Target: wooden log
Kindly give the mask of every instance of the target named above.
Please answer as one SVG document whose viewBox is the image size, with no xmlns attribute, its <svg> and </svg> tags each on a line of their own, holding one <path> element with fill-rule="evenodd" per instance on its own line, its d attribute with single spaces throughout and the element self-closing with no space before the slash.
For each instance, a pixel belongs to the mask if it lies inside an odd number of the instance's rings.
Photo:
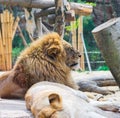
<svg viewBox="0 0 120 118">
<path fill-rule="evenodd" d="M 54 6 L 55 5 L 54 0 L 0 0 L 0 4 L 6 4 L 4 5 L 8 4 L 6 5 L 17 6 L 18 5 L 19 6 L 33 8 L 39 8 L 43 9 Z"/>
<path fill-rule="evenodd" d="M 10 68 L 10 61 L 9 63 L 10 57 L 10 45 L 13 45 L 11 44 L 10 43 L 10 38 L 9 40 L 10 33 L 11 33 L 9 29 L 10 28 L 9 21 L 9 17 L 10 19 L 9 15 L 9 11 L 7 10 L 6 10 L 2 13 L 4 13 L 4 18 L 5 22 L 4 20 L 5 24 L 5 36 L 6 50 L 6 65 L 7 69 L 5 70 L 9 70 Z"/>
<path fill-rule="evenodd" d="M 54 31 L 58 33 L 59 35 L 63 37 L 64 32 L 64 28 L 65 24 L 64 25 L 65 21 L 65 17 L 64 12 L 65 11 L 64 6 L 64 2 L 65 0 L 64 1 L 60 0 L 55 0 L 55 5 L 56 9 L 55 13 L 56 17 L 55 20 Z"/>
<path fill-rule="evenodd" d="M 3 46 L 2 33 L 2 29 L 0 29 L 0 48 L 1 60 L 1 65 L 0 69 L 3 70 L 5 70 L 5 62 L 4 51 Z M 0 15 L 0 22 L 1 20 L 1 13 Z"/>
<path fill-rule="evenodd" d="M 93 9 L 93 7 L 89 5 L 85 4 L 76 3 L 72 2 L 70 2 L 70 5 L 71 9 L 75 11 L 75 14 L 79 15 L 83 15 L 86 16 L 91 14 Z"/>
<path fill-rule="evenodd" d="M 120 18 L 115 18 L 113 19 L 112 19 L 95 28 L 92 32 L 99 48 L 100 49 L 105 60 L 107 65 L 108 65 L 116 81 L 120 88 L 120 63 L 119 65 L 120 61 L 120 39 L 119 41 L 120 37 Z"/>
<path fill-rule="evenodd" d="M 1 59 L 1 63 L 0 68 L 1 70 L 5 70 L 6 69 L 5 66 L 5 59 L 4 52 L 2 39 L 1 30 L 0 31 L 0 49 Z"/>
<path fill-rule="evenodd" d="M 13 40 L 16 30 L 18 26 L 18 24 L 20 20 L 20 19 L 21 18 L 17 17 L 14 22 L 12 28 L 12 40 Z"/>
<path fill-rule="evenodd" d="M 51 14 L 47 16 L 49 24 L 55 24 L 55 14 Z"/>
<path fill-rule="evenodd" d="M 20 26 L 18 24 L 18 29 L 20 33 L 19 35 L 21 38 L 24 46 L 27 47 L 27 43 L 21 30 Z"/>
<path fill-rule="evenodd" d="M 72 39 L 72 45 L 77 51 L 77 44 L 76 31 L 76 21 L 72 21 L 71 23 L 71 27 Z"/>
<path fill-rule="evenodd" d="M 70 22 L 75 20 L 75 12 L 72 10 L 68 10 L 70 11 L 66 11 L 65 14 L 65 22 Z M 48 21 L 50 24 L 54 24 L 55 22 L 55 18 L 56 18 L 55 14 L 51 14 L 49 15 L 48 16 Z"/>
<path fill-rule="evenodd" d="M 55 14 L 55 7 L 51 7 L 51 8 L 40 10 L 42 11 L 37 11 L 34 13 L 35 17 L 36 18 L 37 18 L 49 15 L 50 14 Z"/>
<path fill-rule="evenodd" d="M 34 41 L 33 37 L 36 37 L 34 35 L 36 34 L 37 36 L 38 32 L 37 34 L 33 32 L 37 31 L 35 30 L 37 27 L 36 23 L 34 22 L 37 21 L 38 18 L 35 18 L 34 15 L 34 11 L 35 13 L 34 9 L 30 11 L 32 12 L 31 13 L 27 10 L 29 9 L 24 8 L 25 17 L 26 23 L 26 27 L 25 27 L 27 32 L 29 36 L 30 42 L 33 42 Z M 24 21 L 24 16 L 23 19 Z"/>
<path fill-rule="evenodd" d="M 78 51 L 81 53 L 80 66 L 82 70 L 85 70 L 84 55 L 84 49 L 82 40 L 83 30 L 83 17 L 81 16 L 80 15 L 79 20 L 78 33 Z"/>
<path fill-rule="evenodd" d="M 75 20 L 75 11 L 73 10 L 68 10 L 70 11 L 66 11 L 65 14 L 65 22 L 75 21 L 73 20 Z"/>
<path fill-rule="evenodd" d="M 45 32 L 48 33 L 50 32 L 43 23 L 42 26 L 42 27 Z"/>
<path fill-rule="evenodd" d="M 26 25 L 26 29 L 29 34 L 33 37 L 34 36 L 34 32 L 36 28 L 35 20 L 36 20 L 34 17 L 34 10 L 31 11 L 31 13 L 26 9 L 24 9 L 25 13 Z"/>
<path fill-rule="evenodd" d="M 3 45 L 5 45 L 5 39 L 4 41 L 5 36 L 4 31 L 4 19 L 3 14 L 0 14 L 1 16 L 1 22 L 2 28 L 1 26 L 2 30 L 2 35 Z"/>
<path fill-rule="evenodd" d="M 3 43 L 4 51 L 5 63 L 6 69 L 4 70 L 10 70 L 12 67 L 12 58 L 11 60 L 12 56 L 12 40 L 11 39 L 12 35 L 11 37 L 12 31 L 13 18 L 12 14 L 10 14 L 8 10 L 5 10 L 2 15 L 2 20 L 1 18 L 2 26 L 2 38 L 4 42 L 3 41 L 4 45 Z"/>
<path fill-rule="evenodd" d="M 38 38 L 39 37 L 43 35 L 42 26 L 42 18 L 37 18 L 36 25 Z"/>
<path fill-rule="evenodd" d="M 109 94 L 115 92 L 101 87 L 106 86 L 113 86 L 117 85 L 115 80 L 110 71 L 100 71 L 88 72 L 84 72 L 80 73 L 72 71 L 72 76 L 75 82 L 80 86 L 80 90 L 83 91 L 88 92 L 86 91 L 91 92 L 99 93 L 104 95 Z"/>
<path fill-rule="evenodd" d="M 50 24 L 46 21 L 42 21 L 42 23 L 46 26 L 48 30 L 53 31 L 53 27 L 55 26 Z"/>
<path fill-rule="evenodd" d="M 2 41 L 0 36 L 0 69 L 1 71 L 3 67 L 3 63 L 2 65 L 3 62 L 2 51 Z"/>
<path fill-rule="evenodd" d="M 83 80 L 87 81 L 85 80 L 92 81 L 96 82 L 99 86 L 111 86 L 115 86 L 116 84 L 115 80 L 111 72 L 109 71 L 99 71 L 85 72 L 79 72 L 81 73 L 73 71 L 72 70 L 72 75 L 75 81 L 78 82 L 81 80 Z M 110 81 L 109 80 L 113 82 L 114 83 L 111 83 L 107 84 L 106 81 Z M 101 83 L 101 84 L 99 83 L 100 81 Z M 103 85 L 102 84 L 103 82 L 104 84 Z M 106 83 L 106 85 L 105 84 Z"/>
<path fill-rule="evenodd" d="M 36 18 L 37 18 L 49 15 L 50 14 L 55 14 L 55 7 L 50 7 L 50 8 L 39 10 L 41 11 L 36 11 L 34 14 Z M 70 6 L 68 2 L 67 2 L 65 6 L 66 10 L 66 11 L 70 11 Z"/>
<path fill-rule="evenodd" d="M 10 65 L 9 70 L 13 69 L 12 68 L 12 46 L 13 32 L 13 28 L 12 30 L 13 26 L 14 18 L 12 13 L 10 13 L 9 16 L 10 17 L 9 20 L 9 32 L 10 30 L 9 35 L 9 45 L 10 43 L 9 50 L 9 55 L 10 53 L 9 60 Z"/>
<path fill-rule="evenodd" d="M 1 15 L 0 13 L 1 17 L 1 23 L 2 35 L 2 39 L 3 51 L 4 57 L 5 67 L 5 71 L 7 69 L 6 64 L 7 57 L 6 56 L 6 48 L 5 35 L 5 28 L 4 19 L 5 21 L 4 17 L 3 12 Z"/>
<path fill-rule="evenodd" d="M 56 6 L 55 5 L 55 4 L 54 0 L 0 0 L 0 4 L 4 4 L 12 6 L 16 6 L 17 5 L 19 6 L 29 8 L 27 7 L 32 8 L 39 8 L 44 9 L 52 7 Z M 78 3 L 73 2 L 67 2 L 66 4 L 66 8 L 70 9 L 68 7 L 70 6 L 71 10 L 75 10 L 75 14 L 82 15 L 86 15 L 84 16 L 89 15 L 92 13 L 93 7 L 90 5 Z M 52 15 L 53 13 L 53 12 L 56 10 L 52 11 Z M 71 4 L 69 5 L 68 5 L 69 3 Z M 48 9 L 47 11 L 49 11 Z M 45 14 L 46 16 L 46 13 Z"/>
</svg>

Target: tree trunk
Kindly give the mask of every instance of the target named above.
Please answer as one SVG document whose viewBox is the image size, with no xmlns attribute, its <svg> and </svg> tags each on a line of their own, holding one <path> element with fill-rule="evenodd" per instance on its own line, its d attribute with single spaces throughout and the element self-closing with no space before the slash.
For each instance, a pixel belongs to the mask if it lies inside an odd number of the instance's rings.
<svg viewBox="0 0 120 118">
<path fill-rule="evenodd" d="M 117 17 L 120 17 L 120 0 L 111 0 L 112 5 Z"/>
<path fill-rule="evenodd" d="M 55 1 L 53 0 L 0 0 L 0 4 L 10 5 L 11 6 L 15 6 L 17 5 L 22 7 L 31 8 L 40 8 L 45 10 L 45 12 L 42 11 L 42 14 L 41 11 L 39 16 L 46 15 L 50 13 L 51 13 L 53 14 L 55 10 L 54 9 L 50 9 L 46 10 L 44 9 L 49 8 L 55 6 Z M 63 2 L 66 3 L 66 8 L 69 6 L 70 6 L 71 11 L 72 10 L 75 10 L 75 14 L 82 15 L 90 15 L 93 9 L 91 5 L 84 4 L 71 2 L 70 5 L 67 5 L 70 3 L 66 1 L 67 2 Z M 62 0 L 64 1 L 66 0 Z M 37 13 L 36 15 L 38 15 Z"/>
<path fill-rule="evenodd" d="M 44 9 L 49 7 L 53 7 L 55 4 L 54 0 L 0 0 L 0 4 L 5 4 L 14 6 L 18 5 L 24 7 L 35 8 L 39 8 Z"/>
<path fill-rule="evenodd" d="M 65 14 L 65 22 L 70 22 L 75 20 L 75 12 L 72 10 L 68 10 L 70 11 L 66 11 Z M 55 22 L 55 18 L 56 18 L 55 14 L 52 14 L 48 15 L 47 19 L 48 17 L 48 21 L 50 24 L 54 24 Z"/>
<path fill-rule="evenodd" d="M 98 47 L 99 47 L 106 62 L 106 63 L 109 67 L 116 81 L 120 88 L 120 18 L 115 18 L 113 19 L 112 19 L 95 28 L 92 32 L 97 43 Z"/>
<path fill-rule="evenodd" d="M 79 15 L 83 15 L 86 16 L 91 14 L 93 9 L 92 6 L 86 4 L 82 4 L 71 2 L 70 5 L 71 9 L 75 11 L 75 14 Z"/>
<path fill-rule="evenodd" d="M 110 71 L 94 71 L 87 73 L 89 72 L 84 72 L 80 73 L 72 71 L 72 77 L 76 83 L 80 86 L 80 90 L 86 92 L 92 92 L 99 93 L 105 95 L 113 93 L 113 91 L 112 90 L 108 90 L 108 89 L 102 87 L 109 86 L 115 86 L 117 85 L 115 80 Z"/>
<path fill-rule="evenodd" d="M 72 76 L 75 82 L 78 83 L 85 81 L 88 81 L 90 84 L 90 82 L 94 82 L 99 86 L 101 87 L 106 86 L 116 86 L 117 85 L 115 80 L 113 76 L 110 71 L 97 71 L 87 72 L 83 72 L 79 73 L 79 72 L 72 71 Z"/>
<path fill-rule="evenodd" d="M 55 0 L 56 11 L 55 12 L 56 17 L 55 20 L 54 31 L 56 32 L 61 36 L 63 36 L 64 32 L 63 34 L 64 30 L 64 27 L 65 23 L 64 25 L 65 21 L 64 9 L 65 5 L 64 7 L 64 2 L 61 0 Z"/>
</svg>

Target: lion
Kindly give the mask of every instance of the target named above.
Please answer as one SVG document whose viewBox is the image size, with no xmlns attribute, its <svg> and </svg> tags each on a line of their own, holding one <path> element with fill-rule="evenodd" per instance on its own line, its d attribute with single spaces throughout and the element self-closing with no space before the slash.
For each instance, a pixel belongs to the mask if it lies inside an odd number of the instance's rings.
<svg viewBox="0 0 120 118">
<path fill-rule="evenodd" d="M 80 59 L 81 55 L 79 51 L 74 49 L 73 46 L 64 40 L 62 40 L 63 46 L 67 55 L 66 57 L 66 61 L 65 62 L 68 67 L 72 69 L 70 70 L 80 70 L 81 69 L 80 66 Z"/>
<path fill-rule="evenodd" d="M 72 46 L 65 41 L 63 41 L 57 33 L 53 32 L 45 35 L 41 38 L 40 39 L 35 41 L 21 53 L 16 62 L 12 70 L 6 74 L 2 74 L 4 75 L 0 77 L 0 97 L 5 98 L 14 98 L 12 97 L 20 98 L 24 98 L 24 96 L 27 90 L 34 84 L 40 81 L 46 81 L 55 82 L 59 83 L 64 84 L 75 89 L 78 89 L 78 85 L 72 80 L 71 73 L 71 69 L 75 66 L 79 64 L 78 61 L 80 57 L 80 53 L 78 51 L 74 50 Z M 71 53 L 72 57 L 72 58 L 67 56 L 69 55 L 66 53 Z M 72 52 L 72 53 L 68 51 L 69 49 L 69 47 Z M 68 62 L 69 60 L 69 64 Z"/>
<path fill-rule="evenodd" d="M 35 118 L 109 118 L 118 118 L 120 115 L 120 113 L 115 113 L 111 111 L 105 111 L 99 108 L 92 104 L 85 94 L 82 92 L 71 88 L 62 84 L 50 82 L 45 82 L 45 81 L 43 82 L 39 82 L 35 84 L 29 89 L 25 95 L 25 97 L 26 105 L 27 109 L 31 111 Z M 105 106 L 104 103 L 103 106 Z M 101 102 L 100 105 L 101 107 Z"/>
</svg>

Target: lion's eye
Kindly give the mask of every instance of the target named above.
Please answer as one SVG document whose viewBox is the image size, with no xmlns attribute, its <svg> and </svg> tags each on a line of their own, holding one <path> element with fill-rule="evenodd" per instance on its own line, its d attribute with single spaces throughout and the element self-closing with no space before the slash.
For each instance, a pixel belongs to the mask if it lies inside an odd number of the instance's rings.
<svg viewBox="0 0 120 118">
<path fill-rule="evenodd" d="M 50 59 L 55 61 L 56 55 L 49 55 L 49 57 Z"/>
</svg>

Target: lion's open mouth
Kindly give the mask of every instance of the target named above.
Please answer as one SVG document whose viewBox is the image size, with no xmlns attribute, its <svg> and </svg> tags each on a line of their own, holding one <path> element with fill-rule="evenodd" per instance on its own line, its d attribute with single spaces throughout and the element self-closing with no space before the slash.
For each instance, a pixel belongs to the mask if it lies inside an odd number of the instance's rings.
<svg viewBox="0 0 120 118">
<path fill-rule="evenodd" d="M 73 63 L 75 64 L 71 64 L 70 67 L 73 67 L 79 64 L 77 63 Z"/>
<path fill-rule="evenodd" d="M 77 62 L 75 62 L 69 66 L 72 70 L 80 70 L 80 66 L 79 61 Z"/>
</svg>

